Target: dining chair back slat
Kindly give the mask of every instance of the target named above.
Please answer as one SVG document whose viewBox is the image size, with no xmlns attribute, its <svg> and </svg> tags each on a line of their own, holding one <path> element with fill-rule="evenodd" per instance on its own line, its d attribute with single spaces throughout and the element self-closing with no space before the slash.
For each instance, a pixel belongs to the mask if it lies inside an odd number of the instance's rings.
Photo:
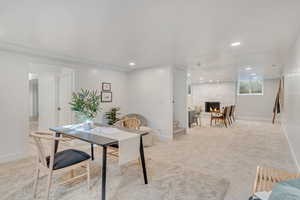
<svg viewBox="0 0 300 200">
<path fill-rule="evenodd" d="M 235 115 L 236 105 L 233 105 L 232 110 L 232 116 L 231 116 L 234 122 L 235 120 Z"/>
<path fill-rule="evenodd" d="M 39 163 L 43 165 L 45 167 L 51 169 L 53 169 L 55 149 L 55 141 L 61 139 L 58 137 L 56 137 L 55 133 L 43 132 L 34 132 L 29 135 L 34 139 L 38 154 L 38 159 Z M 51 147 L 47 150 L 44 145 L 42 141 L 50 143 Z M 49 160 L 48 163 L 46 159 L 49 154 Z"/>
<path fill-rule="evenodd" d="M 49 200 L 49 194 L 52 180 L 52 176 L 53 172 L 63 172 L 67 170 L 72 170 L 78 167 L 84 167 L 88 170 L 84 175 L 87 175 L 88 185 L 89 188 L 90 173 L 89 175 L 90 165 L 90 156 L 83 152 L 77 151 L 72 149 L 63 151 L 58 153 L 54 152 L 56 151 L 55 145 L 60 141 L 70 141 L 70 138 L 56 137 L 56 133 L 48 132 L 33 132 L 29 134 L 33 138 L 37 151 L 37 166 L 34 185 L 34 199 L 36 196 L 36 194 L 39 176 L 41 170 L 44 170 L 48 172 L 47 187 L 47 194 L 46 199 Z M 45 148 L 45 143 L 50 144 L 50 148 Z M 69 180 L 69 181 L 79 177 L 84 176 L 80 175 Z M 82 158 L 76 157 L 79 153 Z"/>
</svg>

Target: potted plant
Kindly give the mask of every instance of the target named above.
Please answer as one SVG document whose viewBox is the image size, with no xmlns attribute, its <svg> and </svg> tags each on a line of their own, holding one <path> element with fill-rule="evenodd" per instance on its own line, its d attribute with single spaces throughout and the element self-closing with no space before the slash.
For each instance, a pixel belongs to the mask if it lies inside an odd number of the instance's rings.
<svg viewBox="0 0 300 200">
<path fill-rule="evenodd" d="M 82 89 L 78 92 L 74 92 L 72 95 L 72 99 L 70 103 L 69 103 L 71 106 L 71 110 L 75 112 L 77 122 L 84 123 L 91 127 L 98 113 L 101 109 L 100 107 L 101 97 L 100 93 L 96 90 L 92 90 Z"/>
<path fill-rule="evenodd" d="M 111 125 L 112 125 L 119 120 L 118 115 L 120 115 L 120 113 L 117 113 L 121 110 L 120 109 L 119 107 L 113 107 L 108 113 L 107 111 L 105 115 L 107 120 L 108 120 L 108 124 Z"/>
</svg>

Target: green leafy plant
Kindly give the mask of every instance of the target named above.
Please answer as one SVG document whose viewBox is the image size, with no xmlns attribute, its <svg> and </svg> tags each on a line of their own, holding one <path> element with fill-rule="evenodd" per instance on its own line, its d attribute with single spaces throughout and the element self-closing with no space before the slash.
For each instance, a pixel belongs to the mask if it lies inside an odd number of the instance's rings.
<svg viewBox="0 0 300 200">
<path fill-rule="evenodd" d="M 92 119 L 96 118 L 97 115 L 100 110 L 101 110 L 100 105 L 101 101 L 101 97 L 100 92 L 99 94 L 97 90 L 92 90 L 82 89 L 78 92 L 74 92 L 72 95 L 72 99 L 70 103 L 69 103 L 71 106 L 71 110 L 81 114 L 82 115 L 87 119 Z"/>
<path fill-rule="evenodd" d="M 107 121 L 108 119 L 108 124 L 111 125 L 112 125 L 119 120 L 118 115 L 120 115 L 119 110 L 120 112 L 120 108 L 118 107 L 113 107 L 108 113 L 107 111 L 105 115 L 106 117 Z"/>
</svg>

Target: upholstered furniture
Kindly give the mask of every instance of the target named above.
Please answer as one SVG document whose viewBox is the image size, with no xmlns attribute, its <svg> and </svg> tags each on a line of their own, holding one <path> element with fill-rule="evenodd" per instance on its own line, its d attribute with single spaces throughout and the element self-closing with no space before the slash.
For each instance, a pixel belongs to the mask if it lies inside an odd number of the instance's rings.
<svg viewBox="0 0 300 200">
<path fill-rule="evenodd" d="M 300 174 L 296 174 L 287 172 L 286 171 L 272 168 L 261 167 L 259 166 L 258 165 L 257 170 L 254 184 L 253 186 L 252 195 L 256 193 L 257 192 L 261 192 L 265 191 L 267 192 L 271 191 L 273 187 L 277 182 L 282 181 L 298 178 L 300 177 Z"/>
<path fill-rule="evenodd" d="M 191 128 L 193 124 L 197 124 L 197 120 L 196 111 L 195 110 L 192 110 L 188 111 L 188 122 L 189 128 Z"/>
<path fill-rule="evenodd" d="M 198 127 L 199 126 L 201 126 L 202 125 L 201 120 L 202 107 L 200 106 L 195 106 L 195 115 Z"/>
<path fill-rule="evenodd" d="M 122 119 L 117 123 L 122 127 L 130 129 L 139 130 L 141 122 L 136 118 L 130 118 L 126 117 Z M 113 145 L 109 145 L 109 150 L 108 154 L 115 157 L 118 157 L 118 151 L 119 145 L 117 144 L 111 144 Z"/>
<path fill-rule="evenodd" d="M 135 118 L 129 118 L 127 117 L 121 120 L 122 127 L 123 126 L 125 128 L 133 129 L 138 130 L 140 129 L 141 121 L 139 119 Z"/>
<path fill-rule="evenodd" d="M 147 119 L 143 116 L 139 114 L 128 114 L 124 116 L 119 120 L 121 121 L 126 118 L 135 118 L 139 120 L 141 124 L 140 125 L 140 126 L 144 126 L 147 127 L 148 125 Z"/>
<path fill-rule="evenodd" d="M 133 118 L 138 119 L 140 121 L 139 130 L 143 131 L 147 131 L 149 134 L 144 136 L 143 139 L 143 143 L 144 147 L 149 147 L 153 145 L 153 140 L 154 130 L 149 127 L 148 128 L 148 123 L 146 118 L 143 116 L 139 114 L 128 114 L 124 116 L 121 119 L 115 123 L 114 126 L 124 127 L 123 126 L 124 119 Z"/>
<path fill-rule="evenodd" d="M 37 165 L 35 177 L 34 188 L 34 199 L 36 196 L 37 187 L 38 183 L 39 175 L 41 171 L 45 171 L 48 175 L 47 188 L 46 199 L 48 199 L 52 180 L 52 175 L 55 173 L 60 173 L 73 170 L 79 167 L 83 167 L 86 169 L 86 173 L 80 175 L 72 178 L 63 183 L 71 181 L 75 179 L 83 176 L 87 176 L 88 188 L 90 184 L 90 155 L 84 152 L 78 150 L 72 149 L 68 149 L 60 152 L 56 152 L 55 143 L 57 141 L 69 141 L 69 138 L 57 137 L 55 133 L 47 132 L 34 132 L 29 135 L 33 138 L 37 149 L 38 156 L 37 157 Z M 51 145 L 48 153 L 46 152 L 49 148 L 45 148 L 43 142 Z"/>
</svg>

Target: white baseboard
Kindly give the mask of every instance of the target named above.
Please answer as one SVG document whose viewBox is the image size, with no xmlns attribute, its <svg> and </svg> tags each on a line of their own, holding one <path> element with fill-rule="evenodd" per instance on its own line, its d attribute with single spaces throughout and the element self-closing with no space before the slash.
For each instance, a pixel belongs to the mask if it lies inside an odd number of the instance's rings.
<svg viewBox="0 0 300 200">
<path fill-rule="evenodd" d="M 0 163 L 2 163 L 18 160 L 26 157 L 26 154 L 24 153 L 16 153 L 12 154 L 2 155 L 0 157 Z"/>
<path fill-rule="evenodd" d="M 288 143 L 290 151 L 292 155 L 293 159 L 295 163 L 299 173 L 300 173 L 300 166 L 295 154 L 295 153 L 291 144 L 287 133 L 286 128 L 283 123 L 282 125 L 282 131 L 283 131 Z"/>
<path fill-rule="evenodd" d="M 267 117 L 251 116 L 236 116 L 236 119 L 239 120 L 255 121 L 259 121 L 270 122 L 272 121 L 272 117 Z M 205 113 L 201 115 L 203 116 L 202 117 L 206 118 L 210 118 L 211 114 L 209 113 Z M 278 118 L 277 121 L 280 121 L 280 118 Z"/>
<path fill-rule="evenodd" d="M 237 120 L 241 120 L 256 121 L 261 121 L 268 122 L 272 122 L 272 118 L 261 117 L 251 116 L 239 116 L 238 115 Z"/>
</svg>

